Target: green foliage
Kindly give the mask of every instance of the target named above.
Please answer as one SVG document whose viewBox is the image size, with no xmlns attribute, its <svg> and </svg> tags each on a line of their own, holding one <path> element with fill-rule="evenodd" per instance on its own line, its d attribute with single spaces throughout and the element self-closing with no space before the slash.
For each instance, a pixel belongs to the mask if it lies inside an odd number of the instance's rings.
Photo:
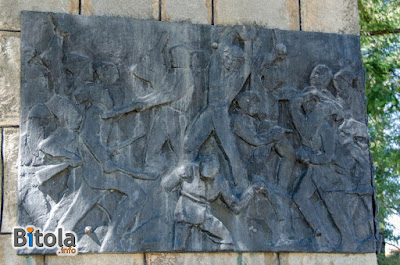
<svg viewBox="0 0 400 265">
<path fill-rule="evenodd" d="M 385 257 L 384 253 L 378 254 L 378 264 L 381 265 L 399 265 L 400 263 L 400 252 L 395 252 L 389 256 Z"/>
<path fill-rule="evenodd" d="M 400 34 L 395 32 L 400 32 L 400 0 L 358 0 L 361 32 L 361 42 L 364 65 L 367 73 L 366 92 L 368 103 L 369 129 L 371 140 L 371 153 L 373 154 L 376 173 L 375 183 L 377 188 L 377 198 L 379 205 L 379 212 L 380 230 L 385 233 L 386 240 L 399 241 L 393 234 L 393 228 L 387 222 L 388 216 L 392 214 L 400 214 L 400 80 Z M 382 261 L 378 264 L 393 264 Z"/>
</svg>

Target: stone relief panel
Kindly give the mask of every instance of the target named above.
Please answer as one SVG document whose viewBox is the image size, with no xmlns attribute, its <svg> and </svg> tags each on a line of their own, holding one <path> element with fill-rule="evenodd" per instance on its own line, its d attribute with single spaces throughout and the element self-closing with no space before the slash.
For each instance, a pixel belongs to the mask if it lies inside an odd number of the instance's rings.
<svg viewBox="0 0 400 265">
<path fill-rule="evenodd" d="M 223 27 L 105 17 L 90 17 L 48 13 L 24 12 L 22 18 L 21 128 L 19 170 L 19 222 L 20 226 L 33 225 L 52 232 L 59 227 L 77 232 L 79 252 L 233 251 L 356 252 L 375 252 L 376 215 L 365 113 L 364 78 L 358 36 L 272 30 L 254 26 Z M 43 254 L 50 250 L 32 251 Z"/>
</svg>

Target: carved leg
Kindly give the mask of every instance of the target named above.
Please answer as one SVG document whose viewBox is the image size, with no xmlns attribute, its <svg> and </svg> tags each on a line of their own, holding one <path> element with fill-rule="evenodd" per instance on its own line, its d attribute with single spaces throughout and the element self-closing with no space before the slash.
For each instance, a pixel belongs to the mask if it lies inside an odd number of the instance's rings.
<svg viewBox="0 0 400 265">
<path fill-rule="evenodd" d="M 116 212 L 121 215 L 113 217 L 107 233 L 102 243 L 100 251 L 111 251 L 115 250 L 120 251 L 124 249 L 120 242 L 123 234 L 135 220 L 137 214 L 145 202 L 146 198 L 146 194 L 141 188 L 130 176 L 121 173 L 110 176 L 106 176 L 111 179 L 107 183 L 107 189 L 112 190 L 116 190 L 128 196 L 122 200 L 118 205 Z"/>
<path fill-rule="evenodd" d="M 145 159 L 144 163 L 146 168 L 149 167 L 159 166 L 163 167 L 161 161 L 161 151 L 164 144 L 168 139 L 168 136 L 166 132 L 165 127 L 163 120 L 163 116 L 159 115 L 155 119 L 149 133 L 147 137 L 148 137 L 146 149 Z"/>
<path fill-rule="evenodd" d="M 289 142 L 285 136 L 284 138 L 275 145 L 275 149 L 281 158 L 278 167 L 278 183 L 283 192 L 289 195 L 292 191 L 296 177 L 293 173 L 296 161 L 296 157 L 295 150 Z"/>
<path fill-rule="evenodd" d="M 174 236 L 174 250 L 183 250 L 187 249 L 187 241 L 189 237 L 191 228 L 189 224 L 183 223 L 177 222 L 179 223 L 175 223 Z"/>
<path fill-rule="evenodd" d="M 205 217 L 206 219 L 204 223 L 200 225 L 201 229 L 209 234 L 212 241 L 216 243 L 220 244 L 220 249 L 223 250 L 233 250 L 233 241 L 231 235 L 231 234 L 221 221 L 214 216 L 208 213 L 207 212 Z"/>
<path fill-rule="evenodd" d="M 88 212 L 98 201 L 104 193 L 93 189 L 88 186 L 83 181 L 82 185 L 76 195 L 75 195 L 72 203 L 59 222 L 59 226 L 62 226 L 66 230 L 72 231 L 77 223 L 85 216 Z M 53 222 L 49 219 L 48 224 L 50 224 Z"/>
<path fill-rule="evenodd" d="M 309 166 L 308 170 L 301 183 L 297 191 L 293 197 L 294 201 L 310 226 L 316 235 L 317 239 L 322 239 L 321 242 L 328 244 L 333 244 L 336 242 L 329 242 L 332 240 L 326 236 L 329 234 L 325 231 L 325 228 L 314 204 L 311 199 L 316 192 L 317 192 L 317 188 L 314 183 L 312 179 L 312 175 L 314 170 L 312 166 Z"/>
<path fill-rule="evenodd" d="M 213 119 L 213 123 L 215 127 L 215 131 L 222 145 L 223 150 L 227 156 L 229 160 L 230 166 L 232 170 L 232 175 L 236 185 L 241 189 L 245 189 L 249 184 L 247 173 L 242 162 L 236 141 L 236 138 L 232 131 L 231 125 L 231 121 L 227 110 L 221 109 L 217 109 L 214 113 Z"/>
<path fill-rule="evenodd" d="M 182 161 L 191 161 L 195 160 L 201 146 L 207 139 L 210 134 L 212 133 L 213 129 L 212 119 L 211 115 L 213 115 L 212 110 L 208 109 L 202 113 L 188 129 L 188 131 L 184 138 L 183 149 L 183 157 Z"/>
<path fill-rule="evenodd" d="M 342 209 L 339 205 L 343 202 L 339 198 L 345 198 L 343 194 L 341 195 L 336 192 L 321 192 L 322 198 L 324 201 L 328 211 L 330 214 L 332 219 L 339 231 L 341 236 L 342 242 L 342 246 L 343 250 L 351 250 L 356 251 L 356 249 L 348 249 L 355 245 L 353 243 L 357 241 L 357 237 L 356 237 L 353 229 L 351 229 L 351 224 L 348 219 L 350 217 Z"/>
</svg>

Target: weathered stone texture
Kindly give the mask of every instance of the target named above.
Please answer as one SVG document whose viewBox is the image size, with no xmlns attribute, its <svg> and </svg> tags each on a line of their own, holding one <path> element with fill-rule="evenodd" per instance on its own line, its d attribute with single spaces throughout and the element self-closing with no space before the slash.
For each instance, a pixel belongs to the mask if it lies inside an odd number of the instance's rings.
<svg viewBox="0 0 400 265">
<path fill-rule="evenodd" d="M 195 0 L 191 1 L 179 0 L 166 0 L 162 2 L 162 10 L 161 17 L 163 21 L 188 21 L 194 23 L 211 24 L 212 16 L 212 5 L 211 0 Z"/>
<path fill-rule="evenodd" d="M 3 176 L 3 167 L 2 156 L 0 156 L 0 194 L 2 194 L 3 186 L 2 182 Z M 3 139 L 3 132 L 1 128 L 0 130 L 0 146 L 2 145 Z M 0 196 L 0 208 L 2 204 L 2 196 Z M 0 214 L 0 221 L 2 217 L 1 216 Z M 1 229 L 0 231 L 1 233 Z"/>
<path fill-rule="evenodd" d="M 0 29 L 13 30 L 20 30 L 20 13 L 22 10 L 41 11 L 61 12 L 65 13 L 78 14 L 79 8 L 79 0 L 0 0 Z"/>
<path fill-rule="evenodd" d="M 298 0 L 219 0 L 215 1 L 215 15 L 214 19 L 216 25 L 226 25 L 247 24 L 251 24 L 255 23 L 270 28 L 275 28 L 287 30 L 299 30 L 299 9 Z"/>
<path fill-rule="evenodd" d="M 140 265 L 144 264 L 144 259 L 143 254 L 92 254 L 86 255 L 82 254 L 78 254 L 77 256 L 64 257 L 54 256 L 46 256 L 46 265 L 54 265 L 77 264 L 95 264 L 110 265 L 119 264 L 123 265 L 127 264 L 132 265 Z"/>
<path fill-rule="evenodd" d="M 170 253 L 164 254 L 158 253 L 156 254 L 150 253 L 146 254 L 146 258 L 147 264 L 154 265 L 168 265 L 172 264 L 189 265 L 195 264 L 200 265 L 208 265 L 213 264 L 224 265 L 237 264 L 256 265 L 260 264 L 271 265 L 278 265 L 278 257 L 276 253 L 177 253 Z"/>
<path fill-rule="evenodd" d="M 323 253 L 319 254 L 313 253 L 280 253 L 279 255 L 280 265 L 349 265 L 347 264 L 356 265 L 376 265 L 377 263 L 376 254 L 372 253 L 368 254 L 331 254 Z"/>
<path fill-rule="evenodd" d="M 139 19 L 159 19 L 159 0 L 137 0 L 133 1 L 119 0 L 115 0 L 111 1 L 107 0 L 82 0 L 81 5 L 81 11 L 83 15 L 107 15 L 114 16 L 129 17 Z"/>
<path fill-rule="evenodd" d="M 19 130 L 16 128 L 4 128 L 3 131 L 3 136 L 4 142 L 3 146 L 4 168 L 4 201 L 1 232 L 11 232 L 13 226 L 17 225 L 17 207 L 18 203 L 17 198 L 17 177 L 18 171 L 17 166 L 18 150 Z"/>
<path fill-rule="evenodd" d="M 365 111 L 362 63 L 358 36 L 272 30 L 254 26 L 216 27 L 208 25 L 161 22 L 123 18 L 90 17 L 32 12 L 25 12 L 23 18 L 22 44 L 21 143 L 19 189 L 19 225 L 34 225 L 48 231 L 61 227 L 77 232 L 79 252 L 134 252 L 267 251 L 372 253 L 376 249 L 373 190 Z M 258 256 L 242 256 L 236 258 L 257 262 Z"/>
<path fill-rule="evenodd" d="M 0 126 L 18 125 L 19 123 L 20 80 L 20 38 L 19 33 L 3 32 L 0 31 Z"/>
<path fill-rule="evenodd" d="M 302 30 L 308 31 L 334 33 L 359 34 L 359 30 L 358 9 L 356 0 L 301 0 L 301 12 Z"/>
<path fill-rule="evenodd" d="M 10 235 L 0 235 L 0 264 L 24 265 L 42 265 L 44 262 L 44 257 L 39 255 L 31 256 L 23 256 L 17 255 L 16 251 L 12 246 L 12 239 Z"/>
</svg>

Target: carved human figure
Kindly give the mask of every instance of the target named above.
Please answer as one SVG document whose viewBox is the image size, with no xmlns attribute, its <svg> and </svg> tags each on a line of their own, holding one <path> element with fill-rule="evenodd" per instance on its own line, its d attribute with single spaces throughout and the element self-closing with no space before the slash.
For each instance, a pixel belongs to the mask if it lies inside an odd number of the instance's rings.
<svg viewBox="0 0 400 265">
<path fill-rule="evenodd" d="M 199 163 L 194 163 L 176 168 L 172 173 L 164 177 L 162 181 L 162 186 L 167 192 L 171 192 L 174 188 L 179 187 L 180 191 L 180 196 L 174 212 L 175 224 L 174 250 L 183 250 L 187 248 L 187 240 L 190 234 L 190 230 L 195 227 L 198 227 L 209 236 L 212 241 L 218 244 L 221 250 L 233 250 L 233 242 L 231 234 L 222 222 L 210 212 L 211 202 L 220 198 L 234 214 L 239 214 L 249 203 L 256 192 L 264 191 L 264 187 L 259 184 L 249 187 L 244 191 L 239 199 L 232 193 L 228 181 L 219 172 L 220 165 L 217 156 L 211 156 L 204 159 Z"/>
<path fill-rule="evenodd" d="M 348 119 L 353 118 L 360 121 L 363 121 L 365 116 L 364 109 L 359 107 L 364 105 L 364 98 L 360 96 L 357 90 L 357 76 L 351 71 L 347 69 L 342 69 L 336 73 L 333 78 L 333 84 L 335 89 L 336 95 L 336 100 L 343 106 L 344 112 L 344 116 Z"/>
<path fill-rule="evenodd" d="M 321 95 L 321 96 L 327 100 L 337 101 L 336 100 L 336 99 L 328 89 L 329 84 L 332 82 L 333 77 L 333 73 L 331 69 L 327 66 L 323 64 L 317 64 L 313 69 L 310 76 L 310 87 L 303 88 L 303 92 L 311 91 L 313 90 L 318 91 Z"/>
<path fill-rule="evenodd" d="M 108 89 L 100 84 L 94 83 L 87 84 L 76 91 L 74 95 L 78 103 L 82 104 L 86 104 L 85 115 L 82 126 L 80 137 L 85 147 L 82 147 L 86 164 L 83 176 L 87 183 L 91 188 L 103 190 L 116 190 L 128 196 L 123 201 L 119 203 L 117 212 L 124 215 L 115 217 L 110 225 L 101 247 L 101 251 L 107 251 L 115 249 L 122 249 L 120 241 L 122 234 L 132 223 L 141 206 L 145 202 L 146 195 L 139 185 L 135 182 L 134 178 L 148 180 L 153 180 L 157 177 L 154 173 L 128 169 L 114 163 L 111 158 L 111 152 L 101 140 L 101 125 L 102 121 L 101 116 L 106 111 L 112 109 L 113 102 Z"/>
<path fill-rule="evenodd" d="M 296 161 L 296 154 L 294 149 L 287 138 L 288 134 L 292 133 L 292 130 L 276 125 L 271 126 L 271 121 L 260 119 L 259 111 L 260 97 L 255 91 L 249 90 L 240 93 L 236 99 L 240 112 L 234 116 L 233 122 L 236 135 L 247 143 L 256 148 L 251 159 L 263 160 L 259 162 L 265 164 L 273 149 L 279 156 L 279 161 L 276 167 L 277 176 L 276 177 L 276 183 L 268 183 L 266 192 L 264 194 L 267 199 L 272 205 L 276 214 L 276 219 L 281 223 L 274 234 L 277 238 L 281 238 L 290 231 L 291 222 L 287 219 L 290 214 L 290 210 L 288 206 L 288 202 L 297 176 L 293 173 Z M 264 178 L 263 182 L 268 182 Z M 267 168 L 271 171 L 273 169 Z M 275 242 L 278 244 L 281 242 Z"/>
<path fill-rule="evenodd" d="M 354 229 L 354 235 L 357 237 L 359 246 L 368 241 L 370 243 L 374 241 L 370 234 L 374 232 L 374 218 L 367 213 L 374 212 L 372 198 L 374 191 L 371 185 L 370 155 L 368 149 L 368 136 L 366 124 L 359 122 L 352 118 L 345 120 L 339 127 L 341 141 L 339 142 L 334 160 L 336 171 L 342 178 L 346 188 L 339 196 L 343 205 L 343 210 L 350 226 Z"/>
<path fill-rule="evenodd" d="M 272 126 L 269 120 L 262 120 L 258 114 L 259 110 L 260 98 L 256 92 L 249 90 L 241 92 L 236 99 L 241 112 L 235 115 L 233 123 L 236 135 L 238 136 L 250 145 L 266 149 L 267 157 L 273 146 L 275 150 L 280 157 L 280 161 L 276 168 L 278 168 L 277 173 L 278 184 L 282 190 L 283 193 L 290 193 L 290 190 L 293 186 L 295 179 L 293 172 L 296 160 L 295 151 L 286 136 L 292 132 L 292 130 L 284 128 L 276 124 Z"/>
<path fill-rule="evenodd" d="M 194 88 L 194 82 L 190 66 L 190 54 L 187 48 L 182 45 L 178 45 L 169 49 L 171 61 L 171 68 L 164 71 L 164 76 L 160 78 L 164 81 L 162 82 L 151 83 L 155 78 L 149 75 L 150 69 L 142 69 L 142 65 L 137 66 L 132 70 L 134 74 L 144 81 L 146 77 L 154 90 L 154 92 L 139 98 L 131 104 L 120 107 L 105 113 L 102 118 L 107 119 L 134 111 L 141 112 L 156 107 L 160 108 L 155 117 L 147 137 L 147 147 L 145 157 L 145 166 L 150 168 L 159 167 L 159 171 L 164 172 L 170 166 L 166 160 L 161 156 L 162 148 L 167 141 L 179 160 L 181 155 L 183 134 L 187 126 L 187 111 L 190 105 Z M 143 72 L 145 76 L 140 76 Z"/>
<path fill-rule="evenodd" d="M 256 33 L 251 33 L 252 29 L 247 29 L 245 26 L 240 33 L 231 30 L 225 33 L 222 41 L 210 60 L 209 71 L 208 104 L 205 110 L 200 114 L 189 128 L 184 140 L 184 156 L 182 164 L 187 163 L 183 161 L 194 161 L 198 153 L 201 146 L 213 131 L 220 141 L 223 151 L 229 159 L 230 166 L 235 184 L 240 188 L 245 188 L 248 184 L 247 173 L 241 160 L 235 137 L 232 131 L 231 124 L 231 119 L 229 113 L 229 108 L 232 102 L 237 95 L 245 86 L 250 74 L 251 65 L 252 41 Z M 234 43 L 240 40 L 244 43 L 242 47 Z"/>
<path fill-rule="evenodd" d="M 349 224 L 348 220 L 343 212 L 341 201 L 337 199 L 337 195 L 334 191 L 343 191 L 344 181 L 334 170 L 333 165 L 335 161 L 336 148 L 338 139 L 338 126 L 339 122 L 342 118 L 341 110 L 337 108 L 336 104 L 322 96 L 319 92 L 313 91 L 309 91 L 301 97 L 295 98 L 291 103 L 291 112 L 294 124 L 301 137 L 302 146 L 297 151 L 297 157 L 300 162 L 308 165 L 306 173 L 299 185 L 298 190 L 294 195 L 294 200 L 317 236 L 317 242 L 323 247 L 327 247 L 327 244 L 334 244 L 347 250 L 351 245 L 355 238 L 354 232 Z M 316 206 L 318 199 L 322 201 L 334 224 L 324 223 L 320 216 L 324 216 Z M 339 230 L 341 239 L 336 239 L 332 237 L 336 228 Z"/>
<path fill-rule="evenodd" d="M 24 153 L 21 154 L 21 164 L 25 166 L 36 166 L 40 165 L 44 163 L 44 154 L 40 152 L 39 143 L 48 137 L 55 129 L 56 125 L 53 119 L 53 117 L 48 107 L 44 104 L 39 104 L 34 106 L 31 110 L 28 115 L 27 122 L 27 129 L 25 133 L 21 136 L 21 141 L 25 143 L 26 148 L 23 149 Z"/>
<path fill-rule="evenodd" d="M 54 175 L 67 167 L 67 166 L 76 167 L 80 165 L 82 161 L 78 148 L 78 131 L 82 122 L 82 116 L 77 105 L 73 102 L 57 95 L 54 95 L 46 104 L 51 112 L 55 120 L 57 120 L 57 127 L 55 131 L 51 133 L 48 137 L 39 142 L 39 149 L 44 153 L 59 159 L 66 159 L 69 161 L 64 161 L 65 168 L 60 168 L 58 172 L 53 172 Z M 52 176 L 47 176 L 43 180 L 40 176 L 41 182 L 48 179 Z M 68 111 L 63 111 L 68 108 Z"/>
</svg>

